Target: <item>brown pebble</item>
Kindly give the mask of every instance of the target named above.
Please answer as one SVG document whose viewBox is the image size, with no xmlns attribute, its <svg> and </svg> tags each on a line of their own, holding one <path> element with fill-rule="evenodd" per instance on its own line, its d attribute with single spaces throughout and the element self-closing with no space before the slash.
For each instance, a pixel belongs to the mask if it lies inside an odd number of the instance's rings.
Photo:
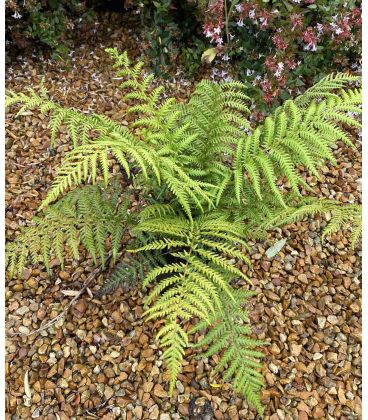
<svg viewBox="0 0 368 420">
<path fill-rule="evenodd" d="M 46 381 L 44 387 L 45 390 L 53 389 L 57 387 L 56 386 L 55 383 L 51 382 L 53 381 L 47 380 Z"/>
<path fill-rule="evenodd" d="M 64 271 L 62 271 L 59 273 L 59 277 L 63 280 L 65 281 L 70 279 L 70 274 Z"/>
<path fill-rule="evenodd" d="M 82 317 L 88 306 L 88 304 L 86 300 L 85 299 L 81 299 L 74 305 L 73 309 L 73 313 L 78 317 Z"/>
<path fill-rule="evenodd" d="M 160 384 L 156 384 L 153 391 L 154 395 L 161 398 L 164 398 L 168 396 L 168 394 L 163 388 Z"/>
<path fill-rule="evenodd" d="M 312 414 L 313 416 L 313 418 L 320 418 L 324 417 L 324 411 L 321 407 L 317 405 L 313 410 Z"/>
<path fill-rule="evenodd" d="M 28 352 L 28 349 L 24 347 L 22 347 L 19 349 L 19 353 L 18 354 L 20 359 L 22 359 L 27 356 Z"/>
<path fill-rule="evenodd" d="M 308 420 L 308 418 L 309 418 L 307 413 L 304 411 L 299 411 L 298 414 L 298 420 Z"/>
</svg>

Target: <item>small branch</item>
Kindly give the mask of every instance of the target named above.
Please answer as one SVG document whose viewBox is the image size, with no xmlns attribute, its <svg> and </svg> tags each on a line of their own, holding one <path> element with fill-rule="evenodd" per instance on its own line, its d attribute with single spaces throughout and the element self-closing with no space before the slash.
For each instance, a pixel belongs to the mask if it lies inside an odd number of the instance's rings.
<svg viewBox="0 0 368 420">
<path fill-rule="evenodd" d="M 102 269 L 102 266 L 99 266 L 88 276 L 83 285 L 83 286 L 78 293 L 67 305 L 63 311 L 44 325 L 37 329 L 27 334 L 21 333 L 14 333 L 8 334 L 9 337 L 20 336 L 27 337 L 34 334 L 37 334 L 47 329 L 53 325 L 57 322 L 64 316 L 65 316 L 70 307 L 77 301 L 87 288 L 89 285 L 96 277 Z M 109 254 L 104 261 L 106 265 L 111 258 L 113 254 Z"/>
<path fill-rule="evenodd" d="M 18 139 L 16 135 L 11 131 L 8 129 L 6 129 L 6 133 L 15 140 L 16 140 Z"/>
</svg>

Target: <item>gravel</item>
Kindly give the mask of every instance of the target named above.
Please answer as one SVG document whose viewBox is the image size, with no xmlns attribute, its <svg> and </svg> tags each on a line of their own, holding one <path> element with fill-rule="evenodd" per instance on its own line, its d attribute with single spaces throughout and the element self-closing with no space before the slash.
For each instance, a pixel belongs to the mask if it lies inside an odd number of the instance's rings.
<svg viewBox="0 0 368 420">
<path fill-rule="evenodd" d="M 222 380 L 212 374 L 217 359 L 196 360 L 194 351 L 189 349 L 172 397 L 168 396 L 167 374 L 153 334 L 158 323 L 142 321 L 144 295 L 139 287 L 127 292 L 118 291 L 112 295 L 97 300 L 86 292 L 63 318 L 53 326 L 37 334 L 27 335 L 58 315 L 73 297 L 62 294 L 64 290 L 79 290 L 93 269 L 93 262 L 86 257 L 77 263 L 68 262 L 62 272 L 54 261 L 52 277 L 48 276 L 42 267 L 27 267 L 22 279 L 7 280 L 6 295 L 6 419 L 152 419 L 187 419 L 191 400 L 196 397 L 209 402 L 215 419 L 255 419 L 256 414 L 244 401 L 233 393 L 229 384 L 213 387 Z M 318 418 L 329 419 L 359 419 L 361 413 L 361 252 L 348 249 L 347 232 L 339 232 L 321 244 L 320 233 L 327 219 L 317 217 L 276 230 L 263 242 L 251 243 L 253 268 L 250 274 L 258 294 L 250 303 L 250 315 L 257 337 L 273 344 L 266 348 L 265 370 L 266 386 L 262 394 L 266 419 L 279 420 Z M 6 86 L 19 92 L 30 86 L 37 88 L 43 75 L 51 96 L 63 103 L 87 111 L 93 110 L 124 122 L 124 106 L 118 103 L 122 96 L 103 48 L 114 45 L 120 49 L 128 49 L 133 59 L 140 53 L 135 34 L 124 26 L 111 25 L 112 29 L 105 23 L 90 39 L 73 50 L 70 63 L 56 63 L 26 54 L 8 65 Z M 8 238 L 14 237 L 19 227 L 32 218 L 51 181 L 53 174 L 68 146 L 66 134 L 62 133 L 55 155 L 49 152 L 50 136 L 46 120 L 36 113 L 16 119 L 13 110 L 7 114 L 6 167 L 6 233 Z M 337 199 L 343 202 L 360 201 L 361 154 L 341 145 L 334 151 L 339 164 L 336 168 L 324 166 L 320 182 L 311 176 L 306 179 L 320 197 Z M 193 87 L 191 82 L 182 84 L 177 76 L 176 82 L 165 82 L 169 90 L 184 99 Z M 287 237 L 285 247 L 270 261 L 265 255 L 266 250 L 277 241 Z M 93 293 L 102 285 L 102 274 L 90 287 Z M 24 380 L 28 371 L 29 385 Z"/>
</svg>

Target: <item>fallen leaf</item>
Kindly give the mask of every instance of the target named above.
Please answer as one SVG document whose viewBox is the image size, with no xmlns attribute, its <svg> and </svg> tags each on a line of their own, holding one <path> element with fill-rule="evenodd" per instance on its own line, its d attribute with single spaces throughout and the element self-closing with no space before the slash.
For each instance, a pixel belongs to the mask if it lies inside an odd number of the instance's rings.
<svg viewBox="0 0 368 420">
<path fill-rule="evenodd" d="M 206 50 L 205 50 L 202 55 L 201 58 L 202 63 L 210 64 L 215 58 L 217 54 L 217 52 L 216 48 L 210 48 Z"/>
<path fill-rule="evenodd" d="M 77 296 L 79 293 L 79 291 L 71 290 L 62 290 L 61 292 L 66 296 Z"/>
<path fill-rule="evenodd" d="M 285 238 L 283 239 L 276 242 L 276 243 L 266 250 L 266 256 L 271 259 L 279 253 L 286 243 L 287 242 L 287 238 Z"/>
<path fill-rule="evenodd" d="M 209 385 L 213 388 L 220 388 L 224 385 L 222 384 L 212 383 Z"/>
<path fill-rule="evenodd" d="M 27 398 L 31 399 L 32 395 L 29 383 L 28 374 L 29 371 L 27 370 L 24 376 L 24 388 L 25 394 Z"/>
</svg>

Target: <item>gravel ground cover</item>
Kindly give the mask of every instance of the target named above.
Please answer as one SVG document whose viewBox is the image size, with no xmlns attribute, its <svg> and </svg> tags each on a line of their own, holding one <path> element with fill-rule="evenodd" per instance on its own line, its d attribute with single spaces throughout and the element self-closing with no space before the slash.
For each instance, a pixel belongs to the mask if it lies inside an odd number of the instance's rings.
<svg viewBox="0 0 368 420">
<path fill-rule="evenodd" d="M 95 271 L 91 260 L 86 258 L 76 263 L 66 264 L 63 272 L 54 260 L 51 278 L 42 267 L 25 269 L 22 279 L 6 280 L 6 419 L 46 419 L 50 420 L 87 419 L 253 419 L 257 416 L 227 385 L 219 386 L 221 378 L 213 376 L 212 369 L 217 359 L 198 359 L 197 354 L 189 350 L 172 398 L 168 398 L 168 386 L 160 351 L 154 339 L 156 323 L 142 323 L 142 303 L 144 295 L 139 286 L 127 292 L 122 291 L 97 299 L 94 295 L 102 283 L 103 274 Z M 250 275 L 259 294 L 250 305 L 251 319 L 258 337 L 271 343 L 265 350 L 266 387 L 263 393 L 266 419 L 276 420 L 339 419 L 353 420 L 361 417 L 361 252 L 348 249 L 348 232 L 340 232 L 322 243 L 319 236 L 328 216 L 311 219 L 276 230 L 265 241 L 251 244 L 253 268 Z M 27 54 L 8 64 L 6 87 L 20 92 L 28 87 L 38 88 L 42 77 L 51 97 L 66 105 L 105 114 L 126 123 L 120 92 L 104 47 L 113 46 L 128 51 L 133 60 L 140 53 L 141 47 L 134 34 L 123 25 L 109 31 L 106 26 L 72 51 L 69 64 L 56 63 Z M 69 148 L 66 134 L 62 132 L 55 152 L 49 149 L 50 135 L 46 121 L 37 112 L 15 119 L 15 109 L 7 113 L 6 166 L 6 236 L 13 238 L 19 227 L 32 218 L 49 185 L 64 153 Z M 361 153 L 341 145 L 334 151 L 339 164 L 336 168 L 324 166 L 321 182 L 310 176 L 307 181 L 321 197 L 338 199 L 343 202 L 361 201 Z M 177 80 L 166 83 L 169 92 L 184 100 L 194 83 Z M 33 333 L 62 312 L 89 278 L 93 279 L 62 318 L 49 328 Z M 275 258 L 269 260 L 264 253 L 274 242 L 287 237 L 287 243 Z M 202 408 L 202 414 L 193 414 L 193 401 Z M 132 193 L 131 206 L 137 207 L 139 198 Z M 360 151 L 360 141 L 357 135 L 357 144 Z"/>
</svg>

